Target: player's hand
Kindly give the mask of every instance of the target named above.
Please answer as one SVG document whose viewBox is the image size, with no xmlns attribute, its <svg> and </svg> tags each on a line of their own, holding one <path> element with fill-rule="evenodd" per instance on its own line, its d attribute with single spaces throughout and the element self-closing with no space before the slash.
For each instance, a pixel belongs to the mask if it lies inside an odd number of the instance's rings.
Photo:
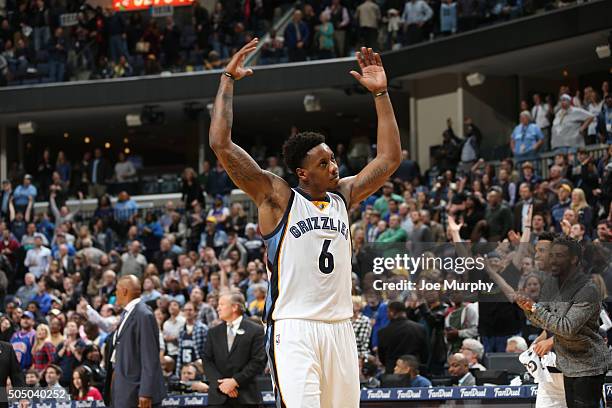
<svg viewBox="0 0 612 408">
<path fill-rule="evenodd" d="M 533 348 L 537 355 L 541 357 L 542 356 L 548 353 L 552 350 L 553 346 L 553 339 L 552 337 L 545 340 L 543 340 L 535 344 Z"/>
<path fill-rule="evenodd" d="M 225 68 L 225 71 L 232 75 L 234 80 L 239 80 L 247 76 L 253 75 L 253 70 L 244 67 L 244 62 L 247 56 L 255 50 L 259 41 L 258 38 L 255 38 L 252 40 L 238 51 L 232 58 Z"/>
<path fill-rule="evenodd" d="M 141 397 L 143 396 L 139 397 L 139 403 L 138 408 L 151 408 L 152 406 L 152 398 L 150 397 Z"/>
<path fill-rule="evenodd" d="M 369 48 L 362 47 L 360 52 L 356 52 L 356 57 L 361 70 L 361 74 L 356 71 L 350 71 L 350 74 L 361 83 L 360 84 L 373 93 L 384 91 L 387 89 L 387 80 L 380 55 Z"/>
</svg>

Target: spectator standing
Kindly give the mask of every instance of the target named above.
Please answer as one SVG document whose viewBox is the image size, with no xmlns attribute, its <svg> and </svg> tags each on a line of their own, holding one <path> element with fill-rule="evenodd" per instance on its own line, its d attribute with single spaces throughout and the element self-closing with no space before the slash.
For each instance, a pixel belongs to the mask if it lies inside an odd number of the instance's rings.
<svg viewBox="0 0 612 408">
<path fill-rule="evenodd" d="M 228 197 L 232 190 L 233 186 L 232 182 L 224 168 L 221 162 L 217 160 L 215 167 L 211 172 L 207 182 L 206 192 L 209 196 L 214 197 L 221 194 L 224 198 L 226 202 Z"/>
<path fill-rule="evenodd" d="M 398 169 L 394 175 L 394 178 L 398 178 L 403 181 L 414 182 L 415 178 L 421 178 L 421 171 L 419 166 L 417 162 L 411 159 L 409 151 L 404 149 L 402 152 L 402 160 Z M 402 203 L 403 201 L 397 201 Z"/>
<path fill-rule="evenodd" d="M 440 7 L 440 32 L 444 35 L 454 34 L 457 30 L 458 16 L 457 2 L 453 0 L 442 0 Z"/>
<path fill-rule="evenodd" d="M 395 301 L 388 304 L 388 309 L 389 325 L 379 330 L 378 337 L 378 352 L 380 361 L 385 367 L 385 373 L 393 373 L 397 359 L 403 355 L 407 354 L 418 356 L 420 363 L 425 364 L 428 360 L 427 351 L 428 349 L 425 330 L 421 324 L 409 320 L 406 315 L 406 308 L 402 302 Z M 404 340 L 410 338 L 410 343 Z"/>
<path fill-rule="evenodd" d="M 572 97 L 566 93 L 560 96 L 560 108 L 556 114 L 552 125 L 551 148 L 562 151 L 568 148 L 573 148 L 585 146 L 585 140 L 582 135 L 594 119 L 593 115 L 580 107 L 571 106 Z"/>
<path fill-rule="evenodd" d="M 19 320 L 20 330 L 14 333 L 10 341 L 16 354 L 19 363 L 22 370 L 28 369 L 32 363 L 32 348 L 35 340 L 36 332 L 33 328 L 35 320 L 35 317 L 33 313 L 29 311 L 25 311 Z"/>
<path fill-rule="evenodd" d="M 0 192 L 0 222 L 9 220 L 9 213 L 10 203 L 13 196 L 13 192 L 12 185 L 10 180 L 2 180 L 2 189 Z"/>
<path fill-rule="evenodd" d="M 361 296 L 353 296 L 353 315 L 351 320 L 357 343 L 357 349 L 360 358 L 367 358 L 370 353 L 369 349 L 371 333 L 372 333 L 372 327 L 369 319 L 362 314 L 362 308 L 364 305 Z"/>
<path fill-rule="evenodd" d="M 541 131 L 544 136 L 544 143 L 542 144 L 541 151 L 547 151 L 550 146 L 550 117 L 552 113 L 551 108 L 548 104 L 543 102 L 540 94 L 533 94 L 533 102 L 534 104 L 531 110 L 531 115 L 535 124 L 536 124 Z"/>
<path fill-rule="evenodd" d="M 328 59 L 334 57 L 334 51 L 335 47 L 334 42 L 334 25 L 330 21 L 329 14 L 325 13 L 321 13 L 321 25 L 318 27 L 319 41 L 318 40 L 319 48 L 318 55 L 320 59 Z"/>
<path fill-rule="evenodd" d="M 176 360 L 178 356 L 178 338 L 185 324 L 185 318 L 180 313 L 180 304 L 175 300 L 171 300 L 168 307 L 170 317 L 163 323 L 163 330 L 164 340 L 166 344 L 167 351 L 167 355 L 175 359 Z"/>
<path fill-rule="evenodd" d="M 20 212 L 24 213 L 30 201 L 34 202 L 38 193 L 37 189 L 32 183 L 32 175 L 26 174 L 23 179 L 23 184 L 18 186 L 15 190 L 13 194 L 13 202 L 16 212 Z"/>
<path fill-rule="evenodd" d="M 365 0 L 361 5 L 357 7 L 355 18 L 358 22 L 360 33 L 360 45 L 363 46 L 373 48 L 378 48 L 378 29 L 381 18 L 381 13 L 380 8 L 374 0 Z"/>
<path fill-rule="evenodd" d="M 429 5 L 423 0 L 409 0 L 406 1 L 402 15 L 402 20 L 405 26 L 405 38 L 404 45 L 411 45 L 421 42 L 423 39 L 423 27 L 433 16 L 433 11 Z"/>
<path fill-rule="evenodd" d="M 43 49 L 51 37 L 50 26 L 50 12 L 44 0 L 36 0 L 32 5 L 30 12 L 30 23 L 33 29 L 34 49 L 37 52 Z"/>
<path fill-rule="evenodd" d="M 245 300 L 241 293 L 233 293 L 220 296 L 218 308 L 219 318 L 225 322 L 209 330 L 204 352 L 204 368 L 210 383 L 216 385 L 209 388 L 209 404 L 217 406 L 227 406 L 256 407 L 262 404 L 261 393 L 256 384 L 255 377 L 263 372 L 267 360 L 264 348 L 264 331 L 262 327 L 243 316 Z"/>
<path fill-rule="evenodd" d="M 183 314 L 185 318 L 185 324 L 178 337 L 178 351 L 176 363 L 176 374 L 180 374 L 182 366 L 189 363 L 201 363 L 204 356 L 204 352 L 207 339 L 208 327 L 198 319 L 197 311 L 195 305 L 191 302 L 187 302 L 183 308 Z"/>
<path fill-rule="evenodd" d="M 127 45 L 127 39 L 126 24 L 122 16 L 113 9 L 113 7 L 106 7 L 107 16 L 105 24 L 108 31 L 108 34 L 110 51 L 109 51 L 112 62 L 118 62 L 120 56 L 129 56 Z"/>
<path fill-rule="evenodd" d="M 520 123 L 515 128 L 511 136 L 510 144 L 514 155 L 516 165 L 528 160 L 534 160 L 538 151 L 544 142 L 544 136 L 539 127 L 531 121 L 531 114 L 527 111 L 521 111 L 519 119 Z"/>
<path fill-rule="evenodd" d="M 50 39 L 47 47 L 49 56 L 49 75 L 52 80 L 56 82 L 64 82 L 65 70 L 68 53 L 68 45 L 64 35 L 62 27 L 57 27 L 52 38 Z"/>
<path fill-rule="evenodd" d="M 141 278 L 147 265 L 147 261 L 143 254 L 140 253 L 141 249 L 141 245 L 139 241 L 133 240 L 129 246 L 128 252 L 124 253 L 121 257 L 122 264 L 121 269 L 119 276 L 134 275 L 139 278 Z"/>
<path fill-rule="evenodd" d="M 608 93 L 605 97 L 601 112 L 599 114 L 597 120 L 597 132 L 599 139 L 600 143 L 607 143 L 608 145 L 612 144 L 612 93 Z"/>
<path fill-rule="evenodd" d="M 32 273 L 38 280 L 47 271 L 52 259 L 51 252 L 49 249 L 43 246 L 43 240 L 41 234 L 34 236 L 34 247 L 28 250 L 26 256 L 24 263 L 30 273 Z"/>
<path fill-rule="evenodd" d="M 473 123 L 472 119 L 468 117 L 463 121 L 466 128 L 466 137 L 462 143 L 460 157 L 460 164 L 458 169 L 458 173 L 469 174 L 473 165 L 479 159 L 480 142 L 482 138 L 482 134 L 479 128 Z"/>
<path fill-rule="evenodd" d="M 107 185 L 108 181 L 113 177 L 112 169 L 109 163 L 103 156 L 101 148 L 96 148 L 94 151 L 94 158 L 89 164 L 87 168 L 87 178 L 90 182 L 88 189 L 89 189 L 89 197 L 98 198 L 102 196 L 106 193 Z"/>
<path fill-rule="evenodd" d="M 173 18 L 170 16 L 166 18 L 166 27 L 162 30 L 161 41 L 161 46 L 165 58 L 163 62 L 164 67 L 169 68 L 176 66 L 178 62 L 179 56 L 181 32 L 179 28 L 175 23 Z"/>
<path fill-rule="evenodd" d="M 346 7 L 342 5 L 341 0 L 332 0 L 331 4 L 322 12 L 329 14 L 330 20 L 334 26 L 334 37 L 335 55 L 338 57 L 344 57 L 346 54 L 346 45 L 347 31 L 351 21 L 349 13 Z"/>
<path fill-rule="evenodd" d="M 189 167 L 184 170 L 182 177 L 182 187 L 181 191 L 182 195 L 182 200 L 184 204 L 185 209 L 188 211 L 192 209 L 193 203 L 195 201 L 199 201 L 204 207 L 205 203 L 205 200 L 202 188 L 200 184 L 197 179 L 197 175 L 194 169 Z"/>
<path fill-rule="evenodd" d="M 561 232 L 561 222 L 563 218 L 565 211 L 570 207 L 571 201 L 570 197 L 571 195 L 572 189 L 569 184 L 565 183 L 560 184 L 557 190 L 557 196 L 558 200 L 556 204 L 551 208 L 551 214 L 555 230 L 558 232 Z"/>
<path fill-rule="evenodd" d="M 488 228 L 488 242 L 500 242 L 505 238 L 512 227 L 513 224 L 512 213 L 508 207 L 502 202 L 502 193 L 500 188 L 498 186 L 491 188 L 487 195 L 487 200 L 488 204 L 485 215 Z"/>
<path fill-rule="evenodd" d="M 303 16 L 301 10 L 295 10 L 292 19 L 287 26 L 284 33 L 285 43 L 288 49 L 289 62 L 297 62 L 306 60 L 306 51 L 305 46 L 309 42 L 311 34 L 309 31 L 308 27 L 302 20 Z"/>
<path fill-rule="evenodd" d="M 118 183 L 129 183 L 135 181 L 135 177 L 137 173 L 135 168 L 131 161 L 128 160 L 126 156 L 123 152 L 119 152 L 118 157 L 118 161 L 115 165 L 114 169 L 115 173 L 115 178 Z"/>
</svg>

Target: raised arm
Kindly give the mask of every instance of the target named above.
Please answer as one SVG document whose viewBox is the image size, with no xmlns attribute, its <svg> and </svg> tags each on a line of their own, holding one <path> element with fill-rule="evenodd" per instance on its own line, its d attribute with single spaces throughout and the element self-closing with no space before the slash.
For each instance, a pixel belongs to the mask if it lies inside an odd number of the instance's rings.
<svg viewBox="0 0 612 408">
<path fill-rule="evenodd" d="M 350 71 L 351 75 L 373 94 L 375 102 L 378 123 L 377 134 L 377 156 L 363 169 L 355 176 L 342 179 L 339 184 L 340 191 L 349 201 L 349 205 L 357 204 L 378 190 L 384 183 L 398 168 L 401 160 L 401 147 L 399 131 L 391 101 L 387 92 L 387 79 L 380 55 L 371 49 L 363 47 L 356 55 L 361 70 L 361 74 L 355 71 Z"/>
<path fill-rule="evenodd" d="M 284 183 L 288 198 L 290 193 L 288 185 L 280 178 L 269 172 L 262 170 L 249 154 L 231 140 L 231 133 L 233 122 L 233 98 L 235 82 L 245 77 L 253 74 L 253 70 L 244 68 L 245 58 L 256 49 L 258 39 L 254 39 L 235 54 L 227 66 L 221 78 L 217 95 L 214 104 L 209 135 L 210 139 L 210 146 L 228 174 L 234 183 L 255 201 L 259 208 L 273 193 L 277 187 Z"/>
</svg>

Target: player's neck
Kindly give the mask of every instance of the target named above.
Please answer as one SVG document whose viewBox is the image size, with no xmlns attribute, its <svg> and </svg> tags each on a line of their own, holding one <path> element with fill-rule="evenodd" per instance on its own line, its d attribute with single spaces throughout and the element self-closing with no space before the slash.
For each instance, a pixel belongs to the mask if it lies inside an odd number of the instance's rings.
<svg viewBox="0 0 612 408">
<path fill-rule="evenodd" d="M 325 190 L 321 191 L 316 191 L 309 186 L 300 183 L 297 188 L 298 188 L 308 195 L 313 200 L 323 200 L 327 197 L 326 193 L 327 193 Z"/>
</svg>

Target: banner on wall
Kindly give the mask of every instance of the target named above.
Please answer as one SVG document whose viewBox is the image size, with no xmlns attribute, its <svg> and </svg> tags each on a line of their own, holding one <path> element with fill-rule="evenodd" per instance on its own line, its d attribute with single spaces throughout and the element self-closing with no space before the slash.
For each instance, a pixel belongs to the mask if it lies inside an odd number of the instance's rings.
<svg viewBox="0 0 612 408">
<path fill-rule="evenodd" d="M 192 4 L 194 0 L 113 0 L 113 8 L 118 11 L 130 11 L 137 10 L 148 9 L 152 7 L 158 7 L 169 6 L 173 7 L 188 6 Z"/>
</svg>

